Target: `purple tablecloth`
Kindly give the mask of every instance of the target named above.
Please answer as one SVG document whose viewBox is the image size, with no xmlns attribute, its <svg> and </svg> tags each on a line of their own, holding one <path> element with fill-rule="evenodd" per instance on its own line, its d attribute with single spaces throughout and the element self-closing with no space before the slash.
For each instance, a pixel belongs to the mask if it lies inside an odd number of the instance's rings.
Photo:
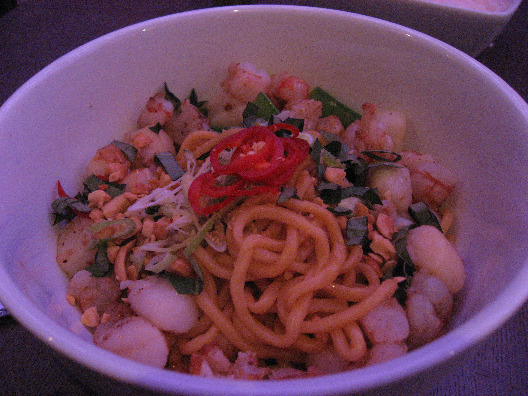
<svg viewBox="0 0 528 396">
<path fill-rule="evenodd" d="M 246 2 L 186 0 L 160 0 L 138 1 L 116 0 L 26 0 L 0 17 L 0 103 L 4 102 L 17 88 L 45 66 L 76 47 L 104 34 L 131 24 L 156 17 L 187 10 L 229 4 L 270 3 L 274 1 Z M 384 390 L 381 394 L 408 395 L 528 395 L 528 303 L 521 310 L 491 336 L 456 359 L 416 379 Z M 66 395 L 89 395 L 103 393 L 130 394 L 131 389 L 82 368 L 51 349 L 31 334 L 12 318 L 2 318 L 0 322 L 0 395 Z M 477 59 L 496 73 L 515 89 L 524 99 L 528 101 L 528 2 L 525 0 L 511 21 L 492 46 L 482 53 Z M 277 1 L 277 3 L 332 7 L 332 1 Z M 147 394 L 136 389 L 134 394 Z"/>
</svg>

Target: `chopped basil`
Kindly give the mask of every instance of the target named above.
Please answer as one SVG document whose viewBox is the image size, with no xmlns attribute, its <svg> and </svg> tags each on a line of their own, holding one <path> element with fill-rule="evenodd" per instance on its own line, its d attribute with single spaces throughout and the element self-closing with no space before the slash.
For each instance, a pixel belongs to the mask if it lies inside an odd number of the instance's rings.
<svg viewBox="0 0 528 396">
<path fill-rule="evenodd" d="M 160 209 L 161 205 L 153 205 L 145 208 L 145 214 L 150 215 L 155 215 L 157 214 L 159 209 Z"/>
<path fill-rule="evenodd" d="M 177 292 L 181 294 L 196 295 L 200 294 L 203 290 L 204 284 L 203 280 L 200 278 L 190 278 L 178 276 L 172 274 L 166 271 L 164 271 L 159 274 L 167 279 L 172 285 Z"/>
<path fill-rule="evenodd" d="M 364 216 L 360 217 L 355 217 L 348 219 L 347 223 L 346 232 L 346 239 L 345 243 L 348 245 L 360 245 L 364 246 L 368 239 L 368 217 Z"/>
<path fill-rule="evenodd" d="M 133 163 L 136 157 L 138 150 L 133 146 L 127 143 L 122 142 L 115 140 L 111 143 L 115 146 L 120 149 L 130 162 Z"/>
<path fill-rule="evenodd" d="M 407 234 L 409 230 L 406 226 L 399 229 L 397 233 L 393 237 L 392 242 L 396 250 L 397 263 L 390 273 L 385 275 L 386 278 L 401 276 L 407 278 L 398 284 L 398 288 L 395 293 L 394 296 L 401 305 L 404 305 L 405 301 L 407 298 L 407 290 L 410 285 L 411 278 L 416 268 L 409 255 L 406 247 L 407 245 Z"/>
<path fill-rule="evenodd" d="M 353 186 L 351 187 L 347 187 L 342 189 L 341 194 L 341 199 L 352 197 L 358 197 L 364 202 L 367 207 L 372 208 L 376 204 L 382 204 L 382 201 L 380 197 L 376 188 L 363 187 L 359 186 Z"/>
<path fill-rule="evenodd" d="M 310 98 L 322 102 L 322 118 L 331 115 L 336 115 L 340 119 L 343 126 L 345 128 L 355 121 L 360 119 L 361 115 L 342 103 L 337 100 L 331 95 L 319 87 L 317 87 L 312 90 L 310 94 Z"/>
<path fill-rule="evenodd" d="M 186 173 L 181 166 L 177 162 L 174 156 L 171 152 L 163 152 L 161 153 L 157 153 L 154 157 L 156 162 L 163 167 L 165 171 L 171 178 L 171 180 L 177 180 Z"/>
<path fill-rule="evenodd" d="M 370 158 L 378 161 L 387 162 L 396 162 L 400 160 L 401 160 L 401 155 L 397 153 L 391 151 L 383 150 L 365 150 L 367 151 L 363 151 L 360 153 Z"/>
<path fill-rule="evenodd" d="M 337 205 L 339 206 L 332 207 L 334 208 L 330 207 L 329 206 L 328 210 L 336 215 L 347 215 L 352 214 L 352 210 L 346 207 Z"/>
<path fill-rule="evenodd" d="M 157 134 L 163 129 L 163 126 L 158 122 L 159 123 L 155 123 L 157 124 L 151 127 L 149 127 L 150 130 Z"/>
<path fill-rule="evenodd" d="M 282 120 L 278 117 L 276 115 L 272 115 L 272 123 L 274 124 L 279 123 L 283 123 L 295 126 L 300 132 L 302 132 L 304 127 L 304 119 L 293 118 L 289 117 L 284 120 Z M 284 130 L 280 130 L 274 133 L 280 137 L 286 136 L 287 137 L 291 136 L 291 132 L 289 131 Z"/>
<path fill-rule="evenodd" d="M 321 159 L 322 151 L 323 146 L 322 145 L 319 139 L 316 139 L 314 143 L 311 148 L 311 154 L 313 161 L 317 164 L 319 164 Z"/>
<path fill-rule="evenodd" d="M 204 117 L 208 117 L 208 112 L 207 108 L 204 107 L 207 102 L 208 101 L 199 101 L 196 92 L 194 88 L 193 88 L 189 97 L 189 102 L 194 106 L 201 112 Z"/>
<path fill-rule="evenodd" d="M 342 146 L 342 144 L 341 142 L 337 140 L 334 140 L 330 142 L 324 147 L 326 151 L 330 153 L 332 156 L 337 157 L 339 156 Z"/>
<path fill-rule="evenodd" d="M 78 199 L 69 197 L 61 197 L 52 202 L 52 207 L 54 218 L 54 226 L 64 220 L 70 221 L 80 212 L 84 213 L 88 213 L 92 210 L 87 205 L 79 201 Z"/>
<path fill-rule="evenodd" d="M 180 99 L 175 96 L 169 89 L 167 84 L 166 82 L 164 83 L 165 99 L 166 99 L 172 102 L 172 103 L 174 107 L 174 111 L 177 111 L 179 108 L 181 104 L 181 103 Z"/>
<path fill-rule="evenodd" d="M 408 211 L 413 220 L 419 225 L 430 225 L 436 227 L 439 231 L 443 232 L 441 228 L 439 220 L 436 216 L 429 208 L 424 202 L 419 202 L 412 205 L 408 208 Z"/>
<path fill-rule="evenodd" d="M 107 250 L 107 243 L 101 243 L 97 245 L 97 251 L 95 256 L 94 263 L 87 267 L 86 270 L 90 272 L 93 276 L 98 277 L 103 277 L 107 276 L 111 274 L 113 270 L 113 266 L 108 257 Z"/>
<path fill-rule="evenodd" d="M 95 223 L 90 226 L 90 231 L 96 234 L 100 234 L 104 230 L 106 230 L 106 233 L 104 237 L 95 241 L 95 245 L 105 244 L 110 241 L 117 238 L 122 238 L 130 236 L 136 228 L 136 222 L 130 218 L 121 218 L 123 219 L 111 220 L 106 220 L 100 221 Z"/>
<path fill-rule="evenodd" d="M 348 160 L 344 162 L 346 166 L 345 170 L 346 172 L 346 177 L 348 181 L 357 186 L 365 186 L 367 182 L 368 167 L 364 160 L 360 158 L 356 158 L 354 159 Z"/>
<path fill-rule="evenodd" d="M 341 168 L 345 168 L 345 165 L 340 161 L 336 157 L 326 150 L 326 146 L 325 148 L 322 152 L 322 162 L 326 167 Z"/>
<path fill-rule="evenodd" d="M 323 200 L 325 204 L 330 205 L 334 205 L 338 204 L 341 200 L 341 187 L 334 183 L 327 182 L 321 181 L 317 186 L 317 190 L 321 199 Z"/>
<path fill-rule="evenodd" d="M 271 121 L 273 115 L 279 114 L 278 110 L 272 102 L 263 92 L 259 92 L 254 102 L 249 102 L 243 112 L 243 123 L 245 127 L 249 127 L 255 125 L 260 121 L 265 122 Z"/>
<path fill-rule="evenodd" d="M 113 198 L 117 196 L 122 194 L 126 185 L 117 183 L 111 182 L 106 181 L 92 174 L 92 175 L 87 178 L 83 183 L 85 190 L 81 194 L 87 198 L 87 195 L 92 192 L 98 190 L 101 185 L 106 185 L 105 192 Z"/>
<path fill-rule="evenodd" d="M 298 198 L 296 188 L 292 187 L 283 186 L 282 188 L 281 186 L 281 193 L 277 200 L 277 203 L 281 203 L 291 198 Z"/>
</svg>

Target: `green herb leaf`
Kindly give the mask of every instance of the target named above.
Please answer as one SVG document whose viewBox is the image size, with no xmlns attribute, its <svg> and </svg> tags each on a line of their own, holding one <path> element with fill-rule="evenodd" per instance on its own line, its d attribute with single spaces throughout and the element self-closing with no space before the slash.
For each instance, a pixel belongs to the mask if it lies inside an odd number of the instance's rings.
<svg viewBox="0 0 528 396">
<path fill-rule="evenodd" d="M 87 205 L 81 202 L 75 198 L 67 197 L 60 197 L 52 202 L 51 206 L 53 211 L 54 219 L 53 225 L 57 224 L 64 220 L 70 221 L 77 215 L 75 214 L 81 212 L 84 213 L 88 213 L 92 210 Z"/>
<path fill-rule="evenodd" d="M 367 182 L 368 167 L 364 160 L 360 158 L 357 158 L 343 161 L 346 167 L 346 176 L 347 180 L 356 186 L 365 186 Z"/>
<path fill-rule="evenodd" d="M 169 280 L 172 285 L 177 292 L 181 294 L 196 295 L 200 294 L 203 290 L 204 284 L 203 280 L 199 278 L 188 278 L 174 275 L 166 271 L 164 271 L 159 274 L 168 280 Z"/>
<path fill-rule="evenodd" d="M 169 89 L 167 84 L 166 82 L 164 83 L 165 99 L 166 99 L 172 102 L 172 103 L 174 107 L 174 111 L 177 111 L 179 108 L 181 104 L 181 103 L 180 99 L 175 96 Z"/>
<path fill-rule="evenodd" d="M 354 186 L 350 187 L 346 187 L 341 190 L 341 199 L 352 197 L 359 197 L 368 208 L 372 209 L 373 205 L 377 204 L 381 204 L 383 203 L 378 193 L 376 188 L 373 189 L 368 187 Z"/>
<path fill-rule="evenodd" d="M 317 190 L 321 199 L 323 200 L 325 204 L 330 205 L 334 205 L 338 204 L 341 200 L 341 187 L 334 183 L 327 182 L 321 181 L 317 186 Z"/>
<path fill-rule="evenodd" d="M 164 168 L 166 172 L 171 178 L 173 181 L 177 180 L 186 173 L 181 166 L 177 162 L 174 156 L 171 152 L 163 152 L 161 153 L 157 153 L 154 157 L 156 162 Z"/>
<path fill-rule="evenodd" d="M 149 127 L 150 130 L 157 134 L 163 129 L 163 126 L 158 122 L 159 123 L 155 123 L 157 124 L 151 127 Z"/>
<path fill-rule="evenodd" d="M 401 155 L 397 153 L 391 151 L 383 150 L 365 150 L 367 151 L 363 151 L 360 153 L 370 158 L 378 161 L 387 162 L 396 162 L 401 160 Z"/>
<path fill-rule="evenodd" d="M 98 277 L 104 277 L 110 275 L 113 271 L 113 266 L 108 257 L 107 250 L 107 243 L 101 243 L 97 245 L 97 251 L 95 256 L 94 263 L 87 267 L 86 270 L 90 272 L 93 276 Z"/>
<path fill-rule="evenodd" d="M 413 220 L 419 225 L 430 225 L 436 227 L 439 231 L 443 232 L 441 228 L 439 220 L 436 216 L 424 202 L 419 202 L 411 205 L 408 209 L 408 211 Z"/>
<path fill-rule="evenodd" d="M 283 186 L 282 188 L 281 186 L 281 193 L 277 200 L 277 203 L 282 203 L 291 198 L 298 198 L 296 188 L 292 187 Z"/>
<path fill-rule="evenodd" d="M 208 102 L 206 101 L 198 101 L 198 97 L 196 92 L 194 88 L 193 88 L 189 97 L 189 102 L 194 106 L 201 112 L 204 117 L 208 117 L 208 110 L 203 106 Z"/>
<path fill-rule="evenodd" d="M 113 198 L 123 193 L 126 186 L 125 184 L 122 184 L 111 182 L 106 181 L 93 174 L 87 178 L 83 183 L 85 190 L 81 194 L 87 197 L 88 194 L 94 191 L 98 190 L 101 185 L 106 185 L 107 187 L 105 191 L 108 194 Z"/>
<path fill-rule="evenodd" d="M 310 94 L 310 98 L 322 102 L 322 118 L 331 115 L 336 115 L 340 119 L 342 124 L 345 129 L 353 122 L 360 119 L 361 115 L 342 103 L 337 100 L 331 95 L 319 87 L 317 87 L 312 90 Z"/>
<path fill-rule="evenodd" d="M 138 150 L 133 146 L 129 144 L 115 140 L 111 143 L 115 146 L 120 149 L 130 162 L 133 163 L 137 155 Z"/>
<path fill-rule="evenodd" d="M 271 121 L 273 115 L 279 114 L 279 112 L 272 102 L 263 92 L 259 92 L 254 102 L 249 102 L 244 110 L 243 115 L 243 122 L 244 126 L 249 127 L 255 125 L 259 120 L 266 121 Z"/>
<path fill-rule="evenodd" d="M 347 239 L 345 242 L 348 246 L 355 245 L 360 245 L 364 246 L 368 240 L 368 217 L 364 216 L 360 217 L 355 217 L 348 219 L 347 224 L 346 231 L 346 235 Z"/>
</svg>

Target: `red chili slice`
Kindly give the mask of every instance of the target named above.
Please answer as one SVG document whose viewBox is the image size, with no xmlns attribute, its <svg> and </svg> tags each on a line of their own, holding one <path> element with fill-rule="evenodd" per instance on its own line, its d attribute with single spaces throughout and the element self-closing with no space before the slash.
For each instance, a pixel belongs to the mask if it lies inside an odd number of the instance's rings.
<svg viewBox="0 0 528 396">
<path fill-rule="evenodd" d="M 215 197 L 206 194 L 205 191 L 211 186 L 206 187 L 210 181 L 210 176 L 203 176 L 210 173 L 205 173 L 194 179 L 194 180 L 189 188 L 188 195 L 189 202 L 193 210 L 198 214 L 206 216 L 215 212 L 223 208 L 236 199 L 236 195 L 223 195 L 224 199 L 220 201 L 214 200 L 223 196 Z M 214 174 L 211 173 L 214 180 L 215 178 Z M 213 202 L 211 203 L 211 198 L 213 198 Z"/>
<path fill-rule="evenodd" d="M 278 141 L 276 136 L 270 134 L 266 127 L 255 126 L 238 132 L 233 135 L 222 140 L 212 149 L 210 154 L 211 164 L 214 171 L 219 174 L 233 174 L 255 166 L 266 161 L 269 156 L 274 150 L 274 145 Z M 231 158 L 229 164 L 221 164 L 219 158 L 220 154 L 227 149 L 236 149 Z"/>
<path fill-rule="evenodd" d="M 300 132 L 298 128 L 293 125 L 285 123 L 279 123 L 268 126 L 268 130 L 273 133 L 274 133 L 282 129 L 290 131 L 292 133 L 292 137 L 296 137 L 298 136 Z"/>
</svg>

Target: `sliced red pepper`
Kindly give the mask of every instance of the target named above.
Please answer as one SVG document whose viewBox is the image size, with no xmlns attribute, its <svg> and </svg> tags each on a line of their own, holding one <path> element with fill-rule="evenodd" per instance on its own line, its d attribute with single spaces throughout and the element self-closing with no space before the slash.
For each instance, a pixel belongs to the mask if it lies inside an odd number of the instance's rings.
<svg viewBox="0 0 528 396">
<path fill-rule="evenodd" d="M 274 133 L 280 130 L 287 130 L 291 132 L 292 133 L 292 137 L 298 137 L 298 136 L 300 132 L 298 128 L 293 125 L 285 123 L 278 123 L 271 125 L 267 128 L 270 132 Z"/>
<path fill-rule="evenodd" d="M 206 187 L 211 180 L 209 176 L 203 176 L 209 173 L 205 173 L 195 178 L 188 190 L 188 199 L 192 208 L 197 214 L 206 216 L 215 212 L 223 208 L 236 199 L 236 195 L 224 195 L 224 199 L 220 201 L 216 201 L 217 197 L 212 197 L 204 193 L 204 190 L 210 187 Z M 214 180 L 215 176 L 211 173 Z M 211 198 L 213 198 L 213 202 L 211 203 Z"/>
<path fill-rule="evenodd" d="M 288 124 L 275 124 L 268 127 L 258 126 L 251 127 L 238 132 L 218 143 L 211 151 L 210 157 L 212 170 L 197 177 L 190 186 L 188 194 L 189 201 L 194 211 L 201 215 L 208 215 L 226 206 L 238 197 L 254 195 L 269 192 L 278 193 L 280 185 L 285 184 L 293 175 L 298 165 L 305 159 L 309 152 L 309 146 L 307 142 L 298 138 L 299 131 L 295 126 Z M 217 183 L 217 178 L 222 175 L 232 175 L 237 178 L 231 184 L 223 186 Z M 219 157 L 222 152 L 229 149 L 235 149 L 228 164 L 222 164 Z M 279 138 L 273 133 L 281 129 L 288 129 L 294 137 L 287 137 Z"/>
<path fill-rule="evenodd" d="M 70 196 L 66 193 L 61 184 L 60 181 L 57 181 L 57 188 L 58 196 L 61 197 L 68 197 Z"/>
</svg>

